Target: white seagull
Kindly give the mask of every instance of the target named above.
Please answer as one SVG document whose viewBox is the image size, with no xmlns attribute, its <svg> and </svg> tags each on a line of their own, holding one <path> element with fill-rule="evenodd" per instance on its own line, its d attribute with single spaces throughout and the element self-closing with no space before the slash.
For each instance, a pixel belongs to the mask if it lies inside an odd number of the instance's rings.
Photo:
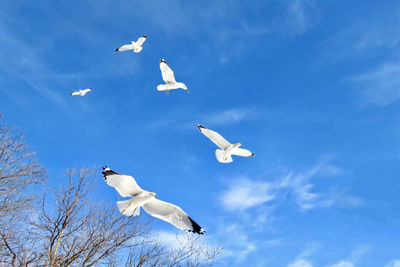
<svg viewBox="0 0 400 267">
<path fill-rule="evenodd" d="M 176 82 L 174 75 L 174 73 L 170 67 L 169 67 L 164 59 L 160 59 L 160 66 L 162 77 L 166 84 L 161 84 L 157 86 L 157 90 L 160 91 L 165 91 L 166 96 L 167 94 L 168 96 L 169 90 L 174 89 L 183 89 L 187 92 L 189 92 L 185 84 L 180 82 Z"/>
<path fill-rule="evenodd" d="M 81 89 L 78 91 L 73 92 L 69 95 L 73 96 L 77 95 L 84 96 L 89 92 L 93 91 L 93 89 L 92 88 L 89 88 L 85 89 Z"/>
<path fill-rule="evenodd" d="M 117 202 L 118 209 L 121 213 L 127 216 L 139 216 L 141 207 L 150 215 L 170 223 L 176 227 L 182 230 L 199 234 L 204 234 L 205 231 L 179 207 L 170 203 L 156 199 L 157 194 L 141 189 L 138 185 L 133 177 L 131 176 L 120 174 L 104 166 L 102 173 L 106 182 L 109 186 L 114 187 L 122 197 L 132 197 L 128 200 Z"/>
<path fill-rule="evenodd" d="M 216 149 L 215 153 L 216 155 L 217 160 L 222 163 L 231 163 L 233 160 L 231 156 L 234 155 L 246 157 L 250 157 L 255 155 L 253 153 L 246 149 L 238 148 L 243 144 L 239 143 L 231 144 L 223 137 L 218 133 L 202 126 L 198 124 L 197 125 L 197 126 L 202 133 L 207 137 L 221 149 Z"/>
<path fill-rule="evenodd" d="M 120 51 L 133 50 L 133 52 L 138 53 L 141 51 L 142 51 L 142 46 L 145 41 L 147 37 L 148 36 L 144 35 L 143 36 L 138 38 L 136 42 L 132 41 L 131 40 L 131 44 L 124 45 L 116 49 L 115 51 Z"/>
</svg>

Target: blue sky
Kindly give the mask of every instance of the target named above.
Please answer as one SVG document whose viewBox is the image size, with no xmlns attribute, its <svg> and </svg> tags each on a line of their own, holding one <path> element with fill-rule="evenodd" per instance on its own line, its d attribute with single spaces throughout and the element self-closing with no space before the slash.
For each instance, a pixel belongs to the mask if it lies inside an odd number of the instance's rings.
<svg viewBox="0 0 400 267">
<path fill-rule="evenodd" d="M 318 1 L 314 0 L 226 1 L 47 1 L 3 1 L 0 16 L 0 112 L 4 122 L 21 127 L 31 148 L 38 152 L 38 160 L 47 168 L 52 186 L 64 182 L 61 173 L 67 168 L 96 165 L 99 169 L 99 194 L 112 203 L 119 197 L 114 190 L 101 182 L 100 167 L 106 165 L 119 172 L 133 175 L 142 187 L 158 193 L 159 198 L 179 205 L 207 231 L 202 240 L 212 245 L 221 244 L 225 249 L 221 261 L 225 266 L 352 267 L 400 266 L 399 164 L 400 152 L 400 1 Z M 214 156 L 215 146 L 197 130 L 196 122 L 217 131 L 233 142 L 240 142 L 257 155 L 252 158 L 234 158 L 233 164 L 219 164 Z M 186 83 L 191 92 L 175 91 L 168 96 L 156 91 L 156 86 L 162 82 L 159 67 L 159 58 L 165 58 L 175 73 L 176 79 Z M 122 52 L 117 54 L 114 49 L 144 34 L 148 36 L 141 53 Z M 153 227 L 163 236 L 168 237 L 178 232 L 166 223 L 157 221 Z M 70 92 L 91 86 L 95 91 L 84 97 L 70 97 Z"/>
</svg>

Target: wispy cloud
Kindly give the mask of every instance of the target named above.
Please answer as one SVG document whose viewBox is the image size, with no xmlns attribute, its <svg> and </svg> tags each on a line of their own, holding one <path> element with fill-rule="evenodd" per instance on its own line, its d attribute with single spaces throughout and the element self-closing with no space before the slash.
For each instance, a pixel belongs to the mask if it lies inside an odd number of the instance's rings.
<svg viewBox="0 0 400 267">
<path fill-rule="evenodd" d="M 271 233 L 276 233 L 274 212 L 281 207 L 288 204 L 294 204 L 300 210 L 305 212 L 312 209 L 319 208 L 324 208 L 336 205 L 340 207 L 356 207 L 363 204 L 363 199 L 350 195 L 345 189 L 333 189 L 327 192 L 318 192 L 314 190 L 314 186 L 313 179 L 338 175 L 342 172 L 340 168 L 328 162 L 321 162 L 307 170 L 296 174 L 292 171 L 278 178 L 271 180 L 262 180 L 253 178 L 243 177 L 236 179 L 229 179 L 227 187 L 218 198 L 218 203 L 229 216 L 223 220 L 223 226 L 220 230 L 221 240 L 224 240 L 223 245 L 227 248 L 227 252 L 226 256 L 232 256 L 237 255 L 238 251 L 242 251 L 240 258 L 242 260 L 248 256 L 251 252 L 255 251 L 260 244 L 259 240 L 252 237 L 252 234 L 258 234 L 267 230 Z M 312 266 L 308 259 L 315 251 L 319 249 L 320 245 L 316 243 L 307 246 L 289 266 Z M 232 242 L 223 238 L 225 236 L 232 236 L 230 232 L 235 233 L 234 235 L 239 239 Z"/>
<path fill-rule="evenodd" d="M 341 207 L 356 207 L 364 204 L 361 198 L 348 194 L 344 189 L 331 189 L 329 192 L 321 193 L 313 191 L 314 187 L 312 180 L 318 175 L 322 176 L 331 175 L 337 175 L 341 172 L 339 168 L 327 163 L 321 163 L 316 165 L 312 168 L 306 171 L 295 174 L 292 171 L 285 175 L 277 179 L 270 181 L 259 181 L 243 177 L 236 180 L 231 180 L 229 186 L 223 193 L 219 199 L 221 206 L 228 211 L 238 210 L 243 211 L 258 206 L 262 206 L 267 203 L 279 205 L 286 201 L 294 203 L 299 207 L 301 211 L 305 211 L 316 208 L 329 207 L 333 205 L 337 205 Z"/>
<path fill-rule="evenodd" d="M 302 259 L 301 259 L 294 261 L 295 262 L 289 264 L 288 267 L 313 267 L 313 266 L 309 261 Z"/>
<path fill-rule="evenodd" d="M 329 47 L 330 52 L 332 52 L 332 46 L 336 47 L 335 51 L 344 55 L 353 56 L 365 52 L 369 52 L 373 49 L 382 48 L 394 48 L 400 44 L 400 37 L 398 33 L 400 26 L 399 11 L 395 9 L 391 9 L 384 12 L 375 12 L 368 16 L 364 16 L 360 19 L 355 21 L 353 20 L 348 24 L 328 38 L 326 42 L 324 42 L 324 46 Z M 338 57 L 337 52 L 331 55 Z M 337 49 L 340 47 L 344 47 L 347 49 Z"/>
<path fill-rule="evenodd" d="M 228 190 L 223 193 L 220 198 L 221 205 L 227 210 L 230 211 L 238 210 L 242 211 L 249 208 L 256 206 L 261 205 L 273 199 L 274 199 L 273 185 L 267 182 L 253 182 L 247 179 L 241 179 L 235 181 L 229 186 Z"/>
<path fill-rule="evenodd" d="M 250 239 L 247 233 L 242 229 L 244 228 L 237 224 L 232 224 L 228 225 L 224 224 L 224 226 L 219 232 L 218 239 L 224 241 L 223 245 L 224 245 L 223 257 L 232 257 L 236 263 L 240 263 L 245 260 L 248 255 L 257 250 L 257 246 L 256 242 Z M 228 236 L 230 238 L 225 238 Z"/>
<path fill-rule="evenodd" d="M 400 63 L 391 63 L 389 64 L 384 64 L 372 71 L 362 74 L 351 77 L 350 76 L 347 80 L 352 82 L 359 87 L 359 92 L 363 102 L 364 103 L 369 105 L 386 106 L 398 101 L 400 98 Z"/>
<path fill-rule="evenodd" d="M 217 125 L 234 123 L 246 120 L 258 118 L 257 117 L 258 112 L 254 109 L 250 108 L 228 108 L 230 109 L 221 110 L 205 115 L 203 115 L 200 119 L 207 125 Z"/>
<path fill-rule="evenodd" d="M 370 247 L 366 245 L 361 245 L 355 249 L 347 259 L 340 260 L 340 261 L 332 265 L 329 265 L 329 267 L 355 267 L 365 253 L 367 253 L 370 249 Z"/>
<path fill-rule="evenodd" d="M 320 249 L 320 244 L 316 243 L 311 243 L 306 246 L 306 248 L 296 257 L 295 261 L 289 264 L 288 267 L 312 267 L 313 265 L 311 263 L 307 258 L 311 257 L 314 253 Z"/>
<path fill-rule="evenodd" d="M 312 27 L 312 22 L 310 16 L 316 5 L 314 0 L 294 0 L 290 1 L 285 1 L 287 5 L 288 14 L 287 25 L 289 25 L 289 33 L 296 35 L 301 34 L 308 30 L 308 29 Z"/>
<path fill-rule="evenodd" d="M 391 260 L 391 261 L 387 263 L 384 267 L 400 267 L 400 260 Z"/>
<path fill-rule="evenodd" d="M 341 261 L 335 264 L 330 266 L 331 267 L 353 267 L 355 266 L 354 263 L 351 262 L 346 260 L 341 260 Z"/>
</svg>

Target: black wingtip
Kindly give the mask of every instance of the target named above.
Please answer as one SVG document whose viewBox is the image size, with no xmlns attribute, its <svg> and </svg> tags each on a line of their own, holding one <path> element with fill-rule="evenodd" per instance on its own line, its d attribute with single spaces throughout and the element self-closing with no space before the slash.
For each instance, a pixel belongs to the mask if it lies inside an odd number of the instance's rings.
<svg viewBox="0 0 400 267">
<path fill-rule="evenodd" d="M 203 129 L 205 129 L 205 127 L 199 124 L 196 124 L 196 125 L 199 129 L 201 131 Z"/>
<path fill-rule="evenodd" d="M 107 176 L 115 174 L 120 174 L 112 170 L 106 166 L 105 166 L 101 169 L 103 169 L 103 172 L 102 172 L 104 180 L 108 179 L 107 178 Z"/>
<path fill-rule="evenodd" d="M 205 232 L 205 230 L 198 225 L 193 219 L 188 216 L 188 218 L 190 221 L 192 225 L 192 230 L 189 230 L 189 232 L 198 233 L 196 234 L 203 235 Z"/>
<path fill-rule="evenodd" d="M 254 156 L 256 155 L 253 153 L 252 153 L 251 157 Z"/>
<path fill-rule="evenodd" d="M 119 50 L 119 48 L 115 49 L 116 52 L 120 51 Z"/>
<path fill-rule="evenodd" d="M 160 59 L 160 64 L 162 62 L 166 63 L 165 59 L 163 58 Z"/>
<path fill-rule="evenodd" d="M 142 37 L 147 38 L 147 35 L 143 35 Z"/>
</svg>

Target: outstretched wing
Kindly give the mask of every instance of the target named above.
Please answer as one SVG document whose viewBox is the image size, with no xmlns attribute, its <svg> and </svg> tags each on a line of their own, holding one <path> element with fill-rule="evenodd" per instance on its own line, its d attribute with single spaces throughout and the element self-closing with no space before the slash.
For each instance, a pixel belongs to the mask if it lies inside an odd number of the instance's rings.
<svg viewBox="0 0 400 267">
<path fill-rule="evenodd" d="M 142 192 L 143 191 L 138 185 L 133 177 L 131 176 L 120 174 L 112 170 L 107 167 L 104 167 L 102 173 L 106 182 L 109 186 L 114 187 L 117 191 L 122 197 L 128 197 L 133 196 Z"/>
<path fill-rule="evenodd" d="M 239 148 L 236 148 L 232 151 L 232 155 L 242 156 L 245 157 L 250 157 L 255 155 L 250 151 L 246 149 Z"/>
<path fill-rule="evenodd" d="M 152 216 L 170 223 L 179 229 L 191 232 L 200 234 L 204 234 L 205 230 L 203 229 L 193 220 L 179 207 L 170 203 L 153 198 L 150 202 L 149 202 L 142 206 L 144 210 Z"/>
<path fill-rule="evenodd" d="M 92 89 L 83 89 L 85 90 L 80 90 L 82 96 L 86 95 L 88 92 L 92 91 Z"/>
<path fill-rule="evenodd" d="M 126 44 L 128 45 L 124 45 L 116 49 L 116 51 L 121 51 L 132 50 L 133 48 L 132 44 Z"/>
<path fill-rule="evenodd" d="M 163 80 L 167 83 L 176 83 L 174 75 L 174 73 L 171 68 L 167 65 L 165 61 L 161 61 L 160 63 L 160 67 L 162 75 Z"/>
<path fill-rule="evenodd" d="M 72 92 L 71 95 L 72 96 L 79 95 L 82 93 L 79 91 L 74 91 L 76 92 Z"/>
<path fill-rule="evenodd" d="M 218 133 L 202 126 L 201 125 L 197 125 L 197 126 L 202 133 L 207 137 L 220 148 L 225 150 L 226 149 L 231 145 L 227 140 Z"/>
<path fill-rule="evenodd" d="M 141 36 L 143 37 L 139 37 L 136 42 L 136 44 L 138 47 L 142 46 L 145 41 L 147 37 L 145 36 Z"/>
</svg>

